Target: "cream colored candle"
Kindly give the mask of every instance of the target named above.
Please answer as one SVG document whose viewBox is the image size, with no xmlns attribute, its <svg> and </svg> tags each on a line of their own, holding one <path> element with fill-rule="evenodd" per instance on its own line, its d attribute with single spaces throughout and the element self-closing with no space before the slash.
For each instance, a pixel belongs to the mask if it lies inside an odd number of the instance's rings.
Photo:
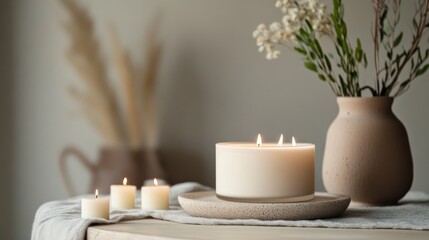
<svg viewBox="0 0 429 240">
<path fill-rule="evenodd" d="M 131 209 L 135 207 L 135 202 L 136 186 L 132 185 L 127 185 L 127 178 L 124 178 L 123 183 L 123 185 L 111 185 L 110 192 L 110 203 L 112 208 L 119 209 Z"/>
<path fill-rule="evenodd" d="M 141 189 L 141 208 L 145 210 L 157 210 L 168 209 L 169 207 L 169 186 L 159 186 L 156 179 L 154 179 L 154 184 L 156 185 L 150 186 L 143 186 Z"/>
<path fill-rule="evenodd" d="M 315 146 L 312 144 L 302 143 L 286 144 L 280 143 L 276 144 L 272 143 L 271 144 L 235 142 L 216 143 L 216 194 L 221 198 L 234 201 L 257 202 L 284 202 L 305 201 L 314 198 L 314 164 Z"/>
<path fill-rule="evenodd" d="M 95 196 L 90 198 L 82 198 L 81 201 L 81 217 L 84 218 L 103 218 L 109 220 L 109 198 L 107 197 L 99 197 L 98 194 L 98 190 L 95 191 Z"/>
</svg>

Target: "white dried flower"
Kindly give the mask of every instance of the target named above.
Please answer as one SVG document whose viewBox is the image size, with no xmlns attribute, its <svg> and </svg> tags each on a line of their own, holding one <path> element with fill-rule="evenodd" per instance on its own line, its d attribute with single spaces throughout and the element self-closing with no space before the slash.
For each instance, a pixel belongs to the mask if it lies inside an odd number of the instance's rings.
<svg viewBox="0 0 429 240">
<path fill-rule="evenodd" d="M 291 8 L 294 4 L 294 1 L 292 0 L 278 0 L 275 5 L 277 8 L 281 9 L 281 10 L 284 14 L 290 6 Z"/>
<path fill-rule="evenodd" d="M 281 31 L 277 31 L 279 32 L 274 32 L 271 37 L 271 41 L 274 43 L 279 43 L 283 38 L 283 32 Z"/>
<path fill-rule="evenodd" d="M 257 46 L 261 46 L 265 44 L 264 43 L 268 40 L 266 38 L 262 36 L 258 36 L 257 39 Z"/>
<path fill-rule="evenodd" d="M 285 45 L 296 44 L 298 33 L 299 35 L 300 28 L 305 26 L 305 21 L 309 21 L 317 36 L 329 35 L 332 31 L 331 23 L 328 15 L 326 12 L 326 5 L 319 3 L 318 0 L 276 0 L 275 7 L 280 9 L 284 15 L 281 22 L 273 22 L 268 27 L 264 24 L 260 24 L 252 34 L 255 39 L 256 37 L 256 43 L 259 48 L 259 51 L 266 51 L 266 58 L 271 60 L 278 58 L 280 51 L 274 49 L 277 44 Z"/>
<path fill-rule="evenodd" d="M 258 29 L 256 30 L 261 32 L 267 30 L 267 28 L 265 24 L 259 24 L 257 28 Z"/>
<path fill-rule="evenodd" d="M 252 34 L 253 38 L 257 38 L 257 37 L 259 33 L 258 29 L 257 31 L 256 29 Z"/>
<path fill-rule="evenodd" d="M 277 31 L 281 30 L 282 26 L 281 23 L 277 22 L 272 22 L 274 23 L 271 23 L 269 28 L 271 32 L 272 31 Z"/>
</svg>

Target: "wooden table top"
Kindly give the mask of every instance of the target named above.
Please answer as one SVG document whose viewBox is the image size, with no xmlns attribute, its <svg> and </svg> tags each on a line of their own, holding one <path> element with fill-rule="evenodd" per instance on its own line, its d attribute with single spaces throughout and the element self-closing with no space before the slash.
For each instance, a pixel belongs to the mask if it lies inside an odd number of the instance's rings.
<svg viewBox="0 0 429 240">
<path fill-rule="evenodd" d="M 391 240 L 402 239 L 429 239 L 429 231 L 400 230 L 386 229 L 344 229 L 322 228 L 279 227 L 255 226 L 232 226 L 218 225 L 214 226 L 182 224 L 154 219 L 144 219 L 140 220 L 120 222 L 116 224 L 93 226 L 89 227 L 87 231 L 87 240 L 100 240 L 115 239 L 120 240 L 127 239 L 140 240 L 138 239 L 159 240 L 182 240 L 187 239 L 192 240 L 196 239 L 211 240 L 217 239 L 226 240 L 232 239 L 236 240 L 287 239 L 361 239 L 387 239 Z"/>
</svg>

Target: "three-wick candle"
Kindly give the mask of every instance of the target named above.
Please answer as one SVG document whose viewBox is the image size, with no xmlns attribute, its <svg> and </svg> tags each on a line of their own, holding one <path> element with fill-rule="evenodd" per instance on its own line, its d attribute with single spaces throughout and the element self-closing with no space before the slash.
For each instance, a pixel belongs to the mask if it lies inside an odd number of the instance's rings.
<svg viewBox="0 0 429 240">
<path fill-rule="evenodd" d="M 228 200 L 250 202 L 288 202 L 305 201 L 314 198 L 314 164 L 315 148 L 314 144 L 302 143 L 296 143 L 293 138 L 292 143 L 283 143 L 283 139 L 282 135 L 278 143 L 262 143 L 260 134 L 256 143 L 246 142 L 228 142 L 216 144 L 216 193 L 218 197 Z"/>
</svg>

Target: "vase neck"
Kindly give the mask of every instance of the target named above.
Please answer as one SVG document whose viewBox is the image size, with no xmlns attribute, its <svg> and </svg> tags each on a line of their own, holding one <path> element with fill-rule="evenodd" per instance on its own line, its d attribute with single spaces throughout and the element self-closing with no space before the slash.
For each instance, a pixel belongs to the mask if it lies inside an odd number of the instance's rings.
<svg viewBox="0 0 429 240">
<path fill-rule="evenodd" d="M 348 111 L 357 112 L 365 112 L 388 113 L 392 112 L 392 106 L 394 98 L 388 97 L 370 97 L 366 98 L 360 97 L 338 97 L 337 100 L 340 112 L 345 112 L 343 111 L 350 112 Z"/>
</svg>

